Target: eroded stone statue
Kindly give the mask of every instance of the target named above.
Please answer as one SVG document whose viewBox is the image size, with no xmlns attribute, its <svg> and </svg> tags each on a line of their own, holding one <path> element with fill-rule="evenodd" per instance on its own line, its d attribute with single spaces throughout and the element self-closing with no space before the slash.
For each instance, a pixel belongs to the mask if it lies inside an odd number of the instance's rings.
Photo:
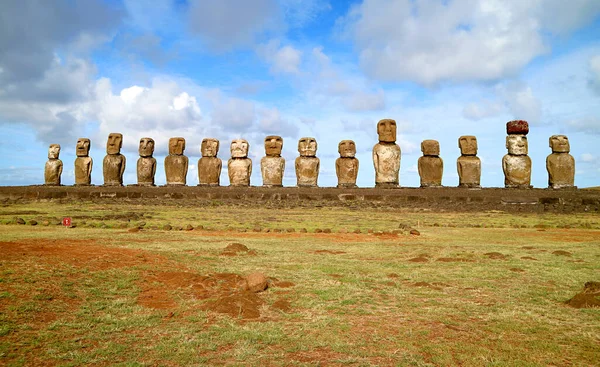
<svg viewBox="0 0 600 367">
<path fill-rule="evenodd" d="M 169 139 L 169 155 L 165 157 L 165 161 L 164 161 L 167 186 L 185 186 L 186 182 L 189 162 L 188 157 L 184 155 L 185 145 L 185 139 L 181 137 L 174 137 Z"/>
<path fill-rule="evenodd" d="M 350 140 L 342 140 L 338 146 L 338 150 L 340 157 L 336 159 L 335 165 L 336 167 L 336 173 L 338 180 L 337 188 L 353 188 L 357 187 L 356 183 L 359 166 L 359 160 L 355 158 L 356 152 L 356 146 L 354 141 Z"/>
<path fill-rule="evenodd" d="M 252 171 L 252 162 L 250 158 L 248 158 L 249 144 L 245 139 L 237 139 L 232 141 L 230 148 L 231 156 L 228 162 L 228 173 L 231 186 L 250 186 L 250 179 Z"/>
<path fill-rule="evenodd" d="M 222 160 L 217 157 L 219 146 L 219 140 L 212 138 L 206 138 L 202 140 L 201 147 L 201 152 L 202 156 L 198 162 L 198 168 L 199 186 L 220 186 L 220 178 L 222 167 Z"/>
<path fill-rule="evenodd" d="M 522 120 L 516 121 L 511 121 L 507 123 L 507 133 L 509 134 L 506 139 L 506 147 L 508 150 L 508 154 L 504 156 L 502 161 L 505 178 L 505 188 L 530 188 L 531 174 L 531 160 L 528 156 L 528 144 L 526 135 L 529 130 L 527 122 Z"/>
<path fill-rule="evenodd" d="M 283 139 L 279 136 L 267 136 L 264 141 L 265 151 L 266 156 L 261 159 L 261 171 L 263 182 L 263 186 L 270 187 L 281 187 L 285 169 L 285 159 L 281 155 L 283 144 Z"/>
<path fill-rule="evenodd" d="M 476 156 L 478 148 L 477 141 L 475 136 L 461 136 L 458 140 L 458 144 L 462 155 L 457 160 L 457 167 L 459 178 L 459 187 L 474 188 L 480 188 L 481 166 L 481 160 Z"/>
<path fill-rule="evenodd" d="M 155 186 L 155 179 L 156 167 L 157 163 L 155 158 L 153 156 L 155 145 L 155 141 L 151 138 L 145 137 L 140 139 L 139 146 L 139 155 L 140 157 L 137 162 L 137 180 L 139 186 Z"/>
<path fill-rule="evenodd" d="M 424 140 L 421 144 L 421 151 L 423 152 L 423 156 L 418 159 L 418 170 L 420 177 L 420 187 L 438 187 L 442 186 L 443 165 L 443 161 L 439 156 L 440 151 L 439 142 L 435 140 Z"/>
<path fill-rule="evenodd" d="M 126 157 L 119 153 L 122 146 L 122 134 L 118 133 L 110 133 L 108 137 L 106 150 L 107 154 L 103 161 L 103 166 L 104 186 L 123 186 L 123 175 L 126 164 Z"/>
<path fill-rule="evenodd" d="M 59 158 L 60 150 L 61 148 L 59 144 L 50 144 L 48 152 L 48 160 L 45 165 L 44 175 L 45 181 L 44 185 L 54 185 L 56 186 L 61 184 L 61 176 L 63 169 L 63 163 Z"/>
<path fill-rule="evenodd" d="M 400 146 L 395 143 L 396 139 L 396 122 L 392 119 L 381 119 L 377 125 L 377 131 L 379 138 L 379 142 L 373 147 L 373 161 L 375 169 L 375 179 L 376 187 L 391 188 L 399 186 L 399 176 L 401 157 L 401 151 Z"/>
<path fill-rule="evenodd" d="M 549 138 L 549 145 L 552 150 L 552 154 L 548 155 L 546 161 L 546 166 L 549 177 L 548 183 L 550 188 L 556 189 L 571 188 L 575 188 L 574 184 L 575 168 L 575 161 L 572 155 L 569 154 L 570 150 L 570 144 L 567 136 L 563 135 L 554 135 Z"/>
<path fill-rule="evenodd" d="M 299 140 L 298 145 L 298 150 L 301 155 L 295 159 L 295 170 L 297 178 L 297 187 L 317 187 L 318 177 L 320 165 L 320 159 L 316 157 L 317 145 L 316 139 L 311 137 L 304 137 Z"/>
<path fill-rule="evenodd" d="M 74 162 L 75 174 L 75 186 L 87 186 L 91 185 L 91 176 L 93 161 L 91 157 L 89 157 L 89 152 L 91 145 L 90 139 L 86 138 L 79 138 L 76 145 L 76 153 L 77 157 Z"/>
</svg>

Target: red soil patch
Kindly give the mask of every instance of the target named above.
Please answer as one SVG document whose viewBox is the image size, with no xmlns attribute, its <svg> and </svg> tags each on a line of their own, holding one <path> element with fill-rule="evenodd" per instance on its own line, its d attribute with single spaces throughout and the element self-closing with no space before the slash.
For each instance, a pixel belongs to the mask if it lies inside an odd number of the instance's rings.
<svg viewBox="0 0 600 367">
<path fill-rule="evenodd" d="M 524 272 L 526 271 L 520 268 L 510 268 L 509 270 L 513 272 Z"/>
<path fill-rule="evenodd" d="M 272 283 L 273 288 L 274 287 L 281 288 L 289 288 L 295 286 L 295 283 L 287 281 L 276 281 Z"/>
<path fill-rule="evenodd" d="M 570 252 L 562 250 L 556 250 L 558 251 L 554 251 L 551 253 L 557 256 L 565 256 L 569 257 L 573 255 Z"/>
<path fill-rule="evenodd" d="M 429 262 L 429 259 L 426 257 L 419 256 L 419 257 L 412 258 L 407 261 L 411 262 L 415 262 L 418 263 Z"/>
<path fill-rule="evenodd" d="M 221 253 L 221 255 L 226 256 L 236 256 L 241 253 L 247 254 L 248 255 L 255 256 L 257 255 L 256 251 L 252 250 L 251 250 L 246 246 L 240 243 L 232 243 L 225 247 L 225 248 Z"/>
<path fill-rule="evenodd" d="M 575 308 L 593 308 L 600 307 L 600 282 L 595 282 L 591 281 L 585 283 L 583 291 L 577 294 L 572 298 L 564 303 L 568 305 Z"/>
<path fill-rule="evenodd" d="M 340 254 L 344 254 L 347 252 L 341 251 L 323 250 L 317 250 L 312 252 L 312 253 L 319 254 L 335 254 L 333 255 Z"/>
<path fill-rule="evenodd" d="M 497 252 L 487 252 L 489 253 L 485 253 L 484 255 L 491 259 L 505 260 L 509 257 L 508 256 Z"/>
<path fill-rule="evenodd" d="M 291 311 L 291 304 L 289 300 L 283 299 L 277 299 L 271 306 L 271 308 L 276 310 L 281 311 L 286 313 Z"/>
</svg>

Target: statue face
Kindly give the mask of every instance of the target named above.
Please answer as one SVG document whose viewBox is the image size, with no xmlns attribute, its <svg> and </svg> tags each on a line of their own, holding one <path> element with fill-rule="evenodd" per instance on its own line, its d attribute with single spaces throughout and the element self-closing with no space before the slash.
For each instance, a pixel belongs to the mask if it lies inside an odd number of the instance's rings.
<svg viewBox="0 0 600 367">
<path fill-rule="evenodd" d="M 122 146 L 122 134 L 118 133 L 110 133 L 108 137 L 106 150 L 108 155 L 109 154 L 119 154 Z"/>
<path fill-rule="evenodd" d="M 299 140 L 298 145 L 298 150 L 300 154 L 300 156 L 312 157 L 316 156 L 317 147 L 317 143 L 315 138 L 309 137 L 304 137 Z"/>
<path fill-rule="evenodd" d="M 478 150 L 477 141 L 475 136 L 461 136 L 458 141 L 459 146 L 462 155 L 476 155 Z"/>
<path fill-rule="evenodd" d="M 203 157 L 216 157 L 219 149 L 219 141 L 216 139 L 208 138 L 204 138 L 201 144 L 201 153 Z"/>
<path fill-rule="evenodd" d="M 377 127 L 377 131 L 379 138 L 379 142 L 388 142 L 392 143 L 396 141 L 396 129 L 397 129 L 395 120 L 389 119 L 383 119 L 378 122 Z"/>
<path fill-rule="evenodd" d="M 528 147 L 527 138 L 525 135 L 508 135 L 506 139 L 506 148 L 508 149 L 508 153 L 512 155 L 527 155 L 528 151 Z"/>
<path fill-rule="evenodd" d="M 51 159 L 57 159 L 59 158 L 60 150 L 61 148 L 59 144 L 51 144 L 49 147 L 48 154 L 48 158 Z"/>
<path fill-rule="evenodd" d="M 567 136 L 563 135 L 554 135 L 550 137 L 549 141 L 549 145 L 551 148 L 553 153 L 566 153 L 570 152 L 570 144 Z"/>
<path fill-rule="evenodd" d="M 169 154 L 172 155 L 183 155 L 185 148 L 185 139 L 181 137 L 175 137 L 169 139 Z"/>
<path fill-rule="evenodd" d="M 439 142 L 435 140 L 423 140 L 421 144 L 421 150 L 425 156 L 439 156 L 440 151 Z"/>
<path fill-rule="evenodd" d="M 340 155 L 340 157 L 348 157 L 352 158 L 355 157 L 356 151 L 356 149 L 355 142 L 351 140 L 343 140 L 339 143 L 338 147 L 338 151 Z"/>
<path fill-rule="evenodd" d="M 232 141 L 230 148 L 232 158 L 246 158 L 248 155 L 249 146 L 248 142 L 244 139 L 237 139 Z"/>
<path fill-rule="evenodd" d="M 89 155 L 89 151 L 91 144 L 91 143 L 90 139 L 86 138 L 79 138 L 76 145 L 76 155 L 79 157 L 86 157 Z"/>
<path fill-rule="evenodd" d="M 139 146 L 139 153 L 140 157 L 150 157 L 153 155 L 155 144 L 154 140 L 151 138 L 145 137 L 140 139 Z"/>
<path fill-rule="evenodd" d="M 264 141 L 265 151 L 265 152 L 267 156 L 280 156 L 281 154 L 282 149 L 283 145 L 283 139 L 279 136 L 267 136 Z"/>
</svg>

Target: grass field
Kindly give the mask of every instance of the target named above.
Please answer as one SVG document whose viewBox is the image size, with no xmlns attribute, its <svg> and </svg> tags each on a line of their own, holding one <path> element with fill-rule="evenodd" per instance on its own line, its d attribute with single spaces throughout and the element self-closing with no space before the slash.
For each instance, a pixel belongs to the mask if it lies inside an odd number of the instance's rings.
<svg viewBox="0 0 600 367">
<path fill-rule="evenodd" d="M 120 206 L 113 204 L 66 204 L 37 203 L 0 206 L 0 365 L 46 365 L 197 366 L 209 365 L 300 366 L 455 366 L 595 366 L 600 359 L 600 308 L 571 308 L 564 303 L 582 290 L 585 281 L 600 281 L 600 217 L 596 214 L 511 215 L 500 212 L 480 213 L 440 213 L 374 209 L 330 208 L 271 209 L 217 205 L 209 207 L 143 206 Z M 251 294 L 240 287 L 246 275 L 262 271 L 269 279 L 268 290 Z M 231 243 L 244 244 L 250 251 L 222 252 Z M 64 228 L 57 224 L 63 216 L 72 217 L 76 228 Z M 408 234 L 412 227 L 421 235 Z"/>
</svg>

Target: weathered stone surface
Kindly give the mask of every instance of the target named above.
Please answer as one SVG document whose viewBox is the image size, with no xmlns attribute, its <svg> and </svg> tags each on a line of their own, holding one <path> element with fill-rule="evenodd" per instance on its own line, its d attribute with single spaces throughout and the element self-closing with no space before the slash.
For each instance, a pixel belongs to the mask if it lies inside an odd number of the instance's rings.
<svg viewBox="0 0 600 367">
<path fill-rule="evenodd" d="M 45 181 L 44 185 L 61 185 L 61 176 L 63 169 L 63 163 L 59 158 L 60 150 L 61 148 L 59 144 L 50 144 L 48 152 L 48 160 L 45 165 L 44 176 Z"/>
<path fill-rule="evenodd" d="M 316 139 L 311 137 L 304 137 L 299 140 L 298 145 L 298 150 L 301 155 L 295 159 L 295 168 L 297 179 L 297 186 L 302 187 L 317 187 L 320 164 L 320 159 L 316 157 L 317 145 Z"/>
<path fill-rule="evenodd" d="M 506 142 L 506 146 L 508 150 L 508 154 L 504 156 L 502 162 L 506 188 L 527 188 L 531 187 L 530 183 L 531 179 L 531 159 L 527 156 L 528 150 L 527 137 L 524 135 L 517 134 L 507 135 Z"/>
<path fill-rule="evenodd" d="M 169 139 L 169 155 L 166 157 L 164 162 L 167 185 L 170 186 L 185 186 L 186 184 L 188 167 L 189 162 L 188 157 L 184 155 L 185 145 L 185 139 L 181 137 L 174 137 Z"/>
<path fill-rule="evenodd" d="M 437 187 L 441 186 L 443 171 L 443 161 L 439 156 L 440 149 L 439 144 L 436 140 L 424 140 L 421 144 L 421 149 L 424 155 L 418 159 L 418 170 L 420 177 L 420 183 L 421 187 Z"/>
<path fill-rule="evenodd" d="M 264 143 L 266 156 L 261 159 L 261 171 L 263 182 L 263 186 L 272 187 L 281 187 L 285 169 L 285 159 L 281 155 L 283 144 L 283 139 L 279 136 L 266 136 Z"/>
<path fill-rule="evenodd" d="M 575 164 L 574 158 L 569 154 L 570 148 L 568 137 L 564 135 L 554 135 L 549 138 L 549 145 L 552 150 L 552 154 L 548 155 L 546 162 L 546 166 L 549 177 L 548 183 L 550 188 L 558 189 L 567 188 L 574 188 Z"/>
<path fill-rule="evenodd" d="M 252 163 L 251 159 L 247 158 L 249 149 L 249 143 L 244 139 L 237 139 L 232 141 L 230 148 L 231 156 L 228 162 L 228 173 L 231 186 L 250 186 L 250 179 L 252 171 Z"/>
<path fill-rule="evenodd" d="M 118 133 L 111 133 L 108 137 L 106 150 L 107 154 L 103 161 L 103 166 L 104 186 L 123 186 L 123 175 L 126 164 L 126 158 L 119 152 L 122 146 L 123 138 L 122 134 Z"/>
<path fill-rule="evenodd" d="M 457 169 L 459 177 L 459 187 L 476 188 L 480 188 L 481 166 L 481 161 L 476 155 L 478 150 L 477 141 L 475 136 L 461 136 L 458 140 L 459 147 L 461 151 L 461 155 L 457 160 Z"/>
<path fill-rule="evenodd" d="M 340 157 L 335 161 L 336 173 L 338 180 L 338 187 L 352 188 L 357 187 L 356 183 L 359 166 L 359 160 L 355 158 L 356 150 L 355 142 L 351 140 L 342 140 L 338 146 L 338 150 Z"/>
<path fill-rule="evenodd" d="M 264 274 L 259 272 L 254 273 L 250 274 L 246 277 L 247 287 L 250 292 L 261 292 L 267 289 L 268 285 L 267 279 Z"/>
<path fill-rule="evenodd" d="M 219 140 L 212 138 L 206 138 L 202 140 L 201 149 L 202 158 L 199 159 L 198 164 L 198 168 L 199 186 L 220 186 L 220 178 L 222 167 L 222 160 L 217 157 L 219 146 Z"/>
<path fill-rule="evenodd" d="M 528 134 L 529 130 L 528 122 L 524 120 L 513 120 L 506 123 L 507 134 L 509 135 L 513 134 L 526 135 Z"/>
<path fill-rule="evenodd" d="M 379 143 L 374 146 L 373 151 L 373 160 L 375 171 L 375 179 L 376 187 L 386 188 L 387 187 L 399 187 L 399 176 L 401 157 L 401 151 L 400 146 L 395 143 L 396 139 L 396 124 L 395 120 L 389 119 L 382 119 L 377 123 L 377 128 Z"/>
<path fill-rule="evenodd" d="M 80 186 L 91 185 L 91 176 L 93 161 L 89 154 L 91 143 L 90 139 L 86 138 L 79 138 L 77 142 L 76 149 L 76 153 L 77 157 L 74 162 L 75 174 L 75 185 L 77 186 L 82 185 Z"/>
<path fill-rule="evenodd" d="M 155 147 L 155 143 L 153 139 L 148 137 L 145 137 L 140 139 L 139 145 L 139 149 L 138 149 L 140 157 L 137 162 L 137 177 L 138 185 L 143 186 L 154 186 L 155 182 L 156 160 L 153 156 L 154 149 Z"/>
</svg>

